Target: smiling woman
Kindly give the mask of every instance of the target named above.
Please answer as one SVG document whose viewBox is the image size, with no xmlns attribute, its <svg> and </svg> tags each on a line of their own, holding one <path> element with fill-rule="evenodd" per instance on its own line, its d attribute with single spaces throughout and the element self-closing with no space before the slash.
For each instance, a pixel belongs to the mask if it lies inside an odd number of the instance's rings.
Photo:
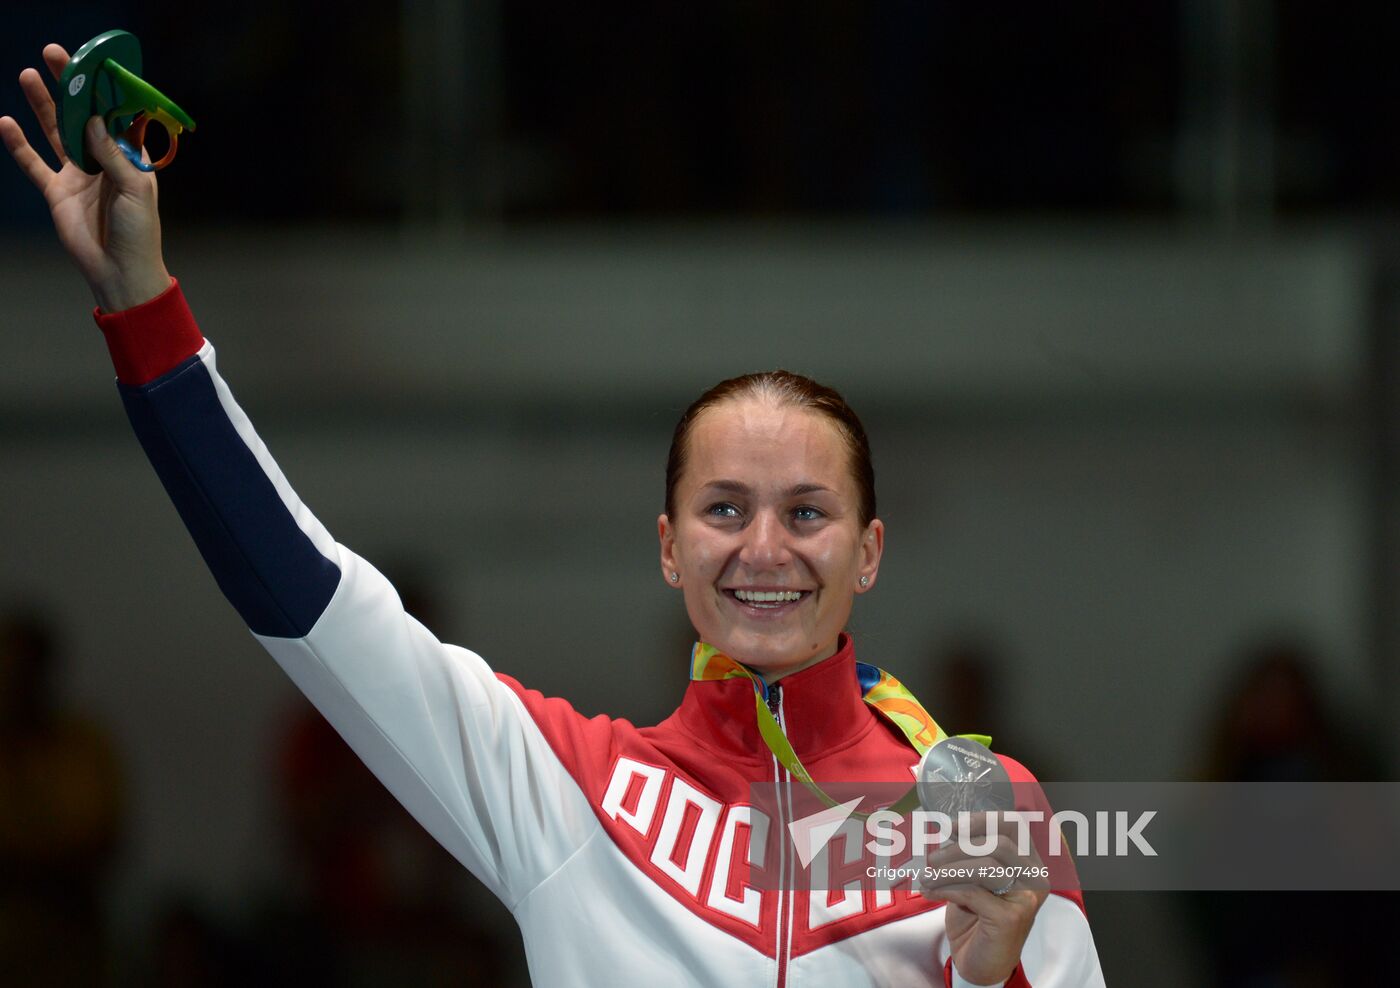
<svg viewBox="0 0 1400 988">
<path fill-rule="evenodd" d="M 226 597 L 264 647 L 422 825 L 505 902 L 521 926 L 533 979 L 550 985 L 992 985 L 1079 988 L 1103 983 L 1079 893 L 1047 894 L 995 878 L 915 890 L 910 883 L 860 885 L 866 847 L 848 838 L 842 861 L 795 852 L 793 782 L 910 783 L 920 755 L 944 733 L 891 675 L 857 660 L 845 626 L 856 595 L 875 587 L 884 542 L 864 429 L 837 393 L 781 371 L 723 382 L 692 405 L 677 428 L 667 468 L 666 512 L 657 519 L 663 580 L 680 589 L 700 639 L 691 653 L 691 680 L 675 713 L 654 728 L 579 714 L 563 700 L 543 698 L 466 649 L 443 643 L 405 612 L 394 588 L 372 565 L 333 538 L 297 495 L 233 396 L 161 253 L 155 177 L 131 165 L 94 117 L 85 134 L 102 174 L 88 175 L 65 157 L 52 101 L 37 71 L 26 69 L 20 83 L 60 167 L 46 164 L 11 117 L 0 118 L 0 138 L 48 203 L 57 234 L 90 285 L 132 426 Z M 817 881 L 838 867 L 855 867 L 855 885 Z M 43 56 L 56 79 L 69 58 L 53 44 Z M 1003 759 L 1013 781 L 1032 779 L 1017 762 Z M 1017 860 L 998 846 L 999 865 Z"/>
<path fill-rule="evenodd" d="M 678 425 L 669 460 L 666 512 L 658 519 L 663 573 L 684 592 L 688 616 L 702 640 L 760 672 L 771 682 L 834 655 L 856 595 L 874 586 L 883 547 L 884 524 L 873 516 L 874 494 L 868 442 L 859 420 L 837 393 L 797 375 L 781 371 L 723 381 L 695 403 Z"/>
</svg>

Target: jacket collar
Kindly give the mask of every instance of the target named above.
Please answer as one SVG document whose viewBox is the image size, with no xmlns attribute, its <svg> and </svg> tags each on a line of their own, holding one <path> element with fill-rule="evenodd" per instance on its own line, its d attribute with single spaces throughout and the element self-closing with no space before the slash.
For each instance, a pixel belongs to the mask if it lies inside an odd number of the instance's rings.
<svg viewBox="0 0 1400 988">
<path fill-rule="evenodd" d="M 869 729 L 878 716 L 863 702 L 852 638 L 843 632 L 835 654 L 814 665 L 776 681 L 781 698 L 781 720 L 785 733 L 800 759 L 813 760 L 828 751 L 844 746 Z M 758 730 L 754 705 L 755 684 L 742 673 L 720 679 L 713 670 L 733 661 L 719 653 L 713 654 L 710 675 L 716 678 L 692 679 L 674 717 L 686 732 L 712 746 L 745 757 L 767 759 L 771 756 Z"/>
</svg>

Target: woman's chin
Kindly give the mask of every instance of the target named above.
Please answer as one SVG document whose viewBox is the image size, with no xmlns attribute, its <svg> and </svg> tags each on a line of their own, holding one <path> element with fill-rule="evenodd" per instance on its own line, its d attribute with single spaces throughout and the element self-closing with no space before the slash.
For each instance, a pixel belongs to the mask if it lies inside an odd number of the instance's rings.
<svg viewBox="0 0 1400 988">
<path fill-rule="evenodd" d="M 799 638 L 796 643 L 784 643 L 767 636 L 742 636 L 735 639 L 728 648 L 716 645 L 721 651 L 752 669 L 769 682 L 807 667 L 833 654 L 834 647 L 813 646 L 805 637 Z"/>
</svg>

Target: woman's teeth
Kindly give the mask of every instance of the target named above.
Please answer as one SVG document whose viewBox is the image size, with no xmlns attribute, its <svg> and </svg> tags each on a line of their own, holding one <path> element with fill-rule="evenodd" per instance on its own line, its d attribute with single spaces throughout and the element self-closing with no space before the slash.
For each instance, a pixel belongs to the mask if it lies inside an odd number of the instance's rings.
<svg viewBox="0 0 1400 988">
<path fill-rule="evenodd" d="M 733 590 L 734 596 L 742 602 L 753 604 L 778 604 L 797 601 L 802 597 L 802 591 L 761 591 Z"/>
</svg>

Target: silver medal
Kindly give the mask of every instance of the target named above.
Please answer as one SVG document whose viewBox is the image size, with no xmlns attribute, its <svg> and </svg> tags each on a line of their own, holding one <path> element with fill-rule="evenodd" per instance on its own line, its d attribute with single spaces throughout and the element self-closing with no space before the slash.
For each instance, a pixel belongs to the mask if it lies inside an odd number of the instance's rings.
<svg viewBox="0 0 1400 988">
<path fill-rule="evenodd" d="M 928 750 L 919 764 L 917 787 L 921 805 L 926 810 L 942 812 L 954 817 L 959 812 L 1005 811 L 1014 808 L 1014 794 L 1008 773 L 996 755 L 984 745 L 963 737 L 950 737 Z"/>
</svg>

